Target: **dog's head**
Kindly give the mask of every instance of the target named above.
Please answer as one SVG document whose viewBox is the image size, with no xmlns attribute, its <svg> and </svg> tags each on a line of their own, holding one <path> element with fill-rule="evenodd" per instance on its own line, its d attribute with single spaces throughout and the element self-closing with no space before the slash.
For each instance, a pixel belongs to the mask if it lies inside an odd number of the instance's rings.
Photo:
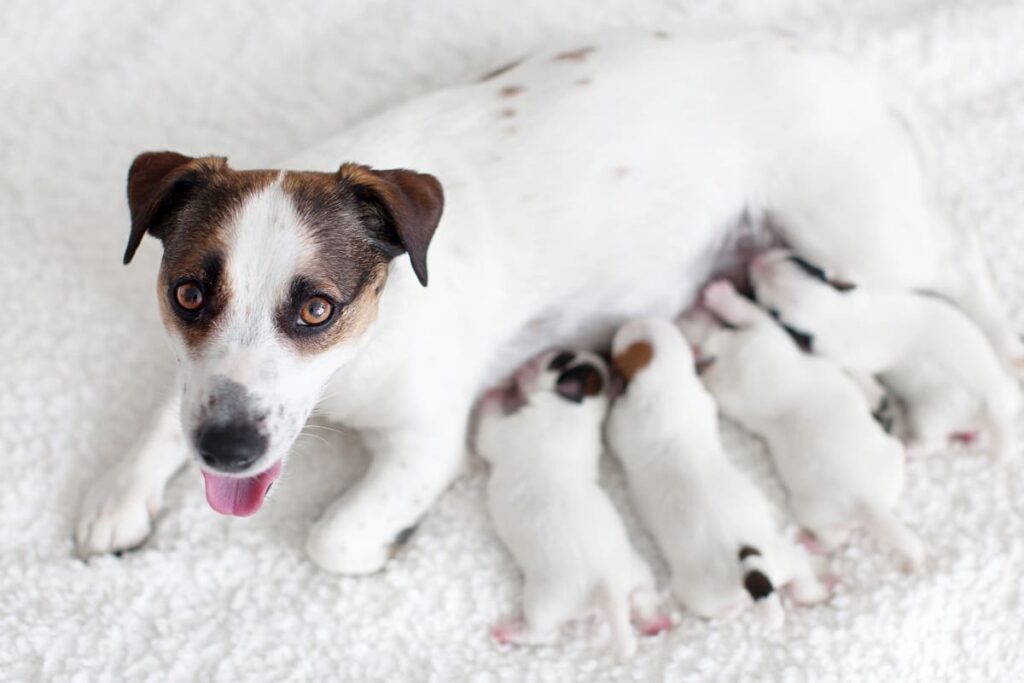
<svg viewBox="0 0 1024 683">
<path fill-rule="evenodd" d="M 653 381 L 679 382 L 694 373 L 694 356 L 690 346 L 678 327 L 668 320 L 659 318 L 637 318 L 626 323 L 617 330 L 612 342 L 612 355 L 613 365 L 628 386 L 634 382 L 649 379 Z"/>
<path fill-rule="evenodd" d="M 123 262 L 129 263 L 146 233 L 161 239 L 165 248 L 156 287 L 163 320 L 171 338 L 183 383 L 182 418 L 184 433 L 204 473 L 208 502 L 219 513 L 245 515 L 256 512 L 329 377 L 358 353 L 364 336 L 374 323 L 391 260 L 406 252 L 420 284 L 427 284 L 426 254 L 443 208 L 442 188 L 434 177 L 406 170 L 377 171 L 355 164 L 343 164 L 337 173 L 236 171 L 222 157 L 193 158 L 170 152 L 140 154 L 130 168 L 128 182 L 131 231 Z"/>
<path fill-rule="evenodd" d="M 817 323 L 842 304 L 841 297 L 855 286 L 832 276 L 823 269 L 788 250 L 774 249 L 762 253 L 752 260 L 749 270 L 750 279 L 757 301 L 793 333 L 806 335 L 811 334 L 818 327 Z"/>
</svg>

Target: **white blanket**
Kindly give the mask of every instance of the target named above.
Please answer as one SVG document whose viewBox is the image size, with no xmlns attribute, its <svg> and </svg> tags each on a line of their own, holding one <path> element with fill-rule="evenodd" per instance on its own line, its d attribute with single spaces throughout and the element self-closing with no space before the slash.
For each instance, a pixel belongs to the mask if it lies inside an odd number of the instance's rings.
<svg viewBox="0 0 1024 683">
<path fill-rule="evenodd" d="M 1018 326 L 1024 329 L 1024 153 L 1024 2 L 1005 0 L 947 3 L 936 0 L 662 0 L 493 0 L 353 0 L 338 3 L 254 2 L 53 2 L 8 0 L 0 6 L 0 450 L 4 466 L 0 508 L 0 680 L 346 681 L 855 680 L 1024 680 L 1024 470 L 1019 461 L 999 470 L 985 458 L 957 450 L 910 466 L 910 487 L 900 511 L 930 546 L 928 570 L 921 578 L 900 575 L 893 557 L 861 534 L 832 561 L 842 581 L 831 604 L 793 611 L 780 634 L 764 635 L 749 615 L 713 624 L 688 616 L 669 634 L 643 640 L 638 656 L 626 665 L 612 661 L 599 626 L 579 625 L 557 648 L 499 649 L 487 635 L 490 625 L 516 608 L 520 578 L 493 533 L 482 506 L 483 467 L 475 462 L 429 514 L 405 550 L 380 575 L 343 579 L 317 570 L 304 556 L 305 530 L 326 503 L 352 480 L 354 449 L 323 429 L 301 444 L 264 510 L 250 519 L 220 518 L 207 507 L 197 469 L 190 467 L 171 485 L 154 537 L 139 551 L 84 563 L 74 558 L 70 531 L 82 488 L 126 449 L 149 417 L 174 368 L 158 322 L 153 289 L 160 245 L 148 239 L 130 268 L 119 264 L 129 229 L 123 181 L 133 155 L 147 148 L 225 154 L 237 167 L 268 166 L 377 110 L 438 86 L 468 80 L 548 42 L 631 24 L 661 30 L 690 19 L 771 23 L 886 66 L 915 89 L 937 122 L 941 177 L 955 218 L 980 228 Z M 739 460 L 781 503 L 781 494 L 762 451 L 736 432 L 729 432 Z M 619 504 L 623 502 L 617 469 L 606 462 L 605 476 Z"/>
</svg>

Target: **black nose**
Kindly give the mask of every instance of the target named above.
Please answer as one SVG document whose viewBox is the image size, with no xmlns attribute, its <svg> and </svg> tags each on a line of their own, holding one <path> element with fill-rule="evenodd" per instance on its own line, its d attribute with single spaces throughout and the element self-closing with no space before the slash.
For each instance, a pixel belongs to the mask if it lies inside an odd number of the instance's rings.
<svg viewBox="0 0 1024 683">
<path fill-rule="evenodd" d="M 197 441 L 198 451 L 204 462 L 211 467 L 224 472 L 237 472 L 246 469 L 259 459 L 265 453 L 267 446 L 267 439 L 254 424 L 247 422 L 232 422 L 234 423 L 206 425 L 199 430 Z"/>
</svg>

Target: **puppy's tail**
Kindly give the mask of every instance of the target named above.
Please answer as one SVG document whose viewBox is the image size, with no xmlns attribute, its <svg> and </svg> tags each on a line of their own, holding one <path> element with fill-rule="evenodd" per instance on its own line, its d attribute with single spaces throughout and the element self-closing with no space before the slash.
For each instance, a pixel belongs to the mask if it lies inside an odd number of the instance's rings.
<svg viewBox="0 0 1024 683">
<path fill-rule="evenodd" d="M 863 503 L 860 508 L 864 522 L 870 532 L 886 545 L 900 553 L 904 560 L 904 566 L 907 571 L 918 571 L 924 566 L 925 550 L 923 542 L 910 529 L 894 516 L 892 512 L 873 504 Z"/>
<path fill-rule="evenodd" d="M 754 601 L 754 608 L 760 619 L 769 627 L 775 629 L 781 627 L 785 619 L 785 615 L 778 595 L 765 567 L 760 551 L 755 547 L 745 545 L 739 549 L 739 557 L 743 570 L 743 586 Z"/>
<path fill-rule="evenodd" d="M 618 590 L 605 580 L 599 587 L 597 593 L 598 606 L 604 613 L 609 624 L 612 638 L 619 658 L 624 659 L 631 657 L 636 652 L 637 646 L 636 637 L 633 631 L 630 618 L 630 601 L 625 592 Z"/>
</svg>

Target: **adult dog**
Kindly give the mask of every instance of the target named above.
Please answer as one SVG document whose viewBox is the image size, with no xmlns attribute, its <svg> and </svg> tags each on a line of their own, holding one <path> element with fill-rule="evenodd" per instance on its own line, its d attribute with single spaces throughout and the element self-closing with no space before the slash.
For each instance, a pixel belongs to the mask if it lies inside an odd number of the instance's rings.
<svg viewBox="0 0 1024 683">
<path fill-rule="evenodd" d="M 557 345 L 606 347 L 614 329 L 628 317 L 677 314 L 711 275 L 735 260 L 741 229 L 790 246 L 844 279 L 936 291 L 956 302 L 980 324 L 1006 363 L 1020 363 L 1024 352 L 1002 309 L 975 238 L 950 226 L 936 208 L 926 171 L 927 148 L 916 116 L 899 89 L 838 55 L 809 50 L 783 37 L 686 38 L 661 33 L 625 36 L 540 54 L 480 81 L 427 95 L 369 120 L 288 164 L 298 168 L 342 168 L 335 172 L 236 171 L 222 158 L 146 152 L 134 161 L 127 180 L 132 222 L 126 263 L 147 232 L 163 241 L 164 255 L 157 283 L 158 301 L 180 365 L 181 401 L 171 401 L 137 448 L 96 483 L 84 499 L 76 537 L 82 555 L 133 547 L 147 536 L 168 480 L 190 454 L 200 463 L 209 504 L 225 514 L 255 513 L 313 406 L 360 432 L 374 455 L 368 472 L 323 514 L 306 544 L 313 561 L 334 572 L 362 573 L 382 568 L 394 539 L 414 524 L 461 469 L 467 418 L 478 391 L 542 349 Z"/>
</svg>

